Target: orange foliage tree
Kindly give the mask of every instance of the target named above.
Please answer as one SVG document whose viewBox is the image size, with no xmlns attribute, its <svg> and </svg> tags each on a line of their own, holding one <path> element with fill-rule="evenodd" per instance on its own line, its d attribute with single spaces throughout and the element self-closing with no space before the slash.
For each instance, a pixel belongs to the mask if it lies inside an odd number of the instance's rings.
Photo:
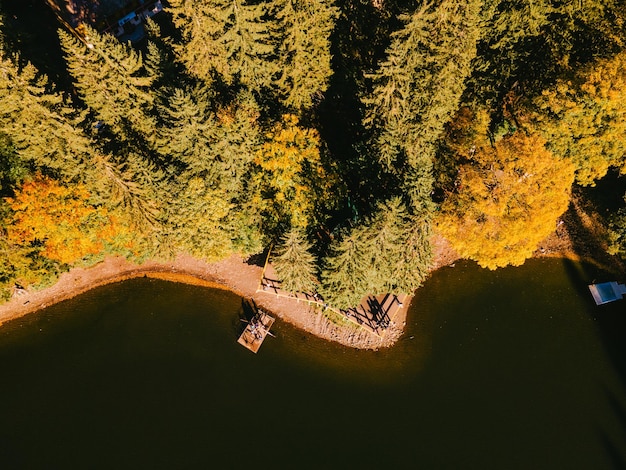
<svg viewBox="0 0 626 470">
<path fill-rule="evenodd" d="M 531 255 L 541 241 L 555 230 L 557 221 L 568 207 L 574 176 L 575 166 L 567 159 L 556 158 L 546 148 L 544 139 L 536 135 L 528 135 L 522 132 L 507 135 L 492 145 L 487 137 L 486 126 L 488 120 L 478 116 L 476 121 L 482 129 L 475 129 L 470 138 L 457 144 L 457 150 L 465 162 L 460 167 L 457 182 L 457 190 L 444 201 L 437 222 L 438 229 L 452 244 L 461 256 L 475 260 L 482 266 L 492 269 L 508 265 L 520 265 Z"/>
<path fill-rule="evenodd" d="M 121 233 L 116 220 L 105 208 L 95 207 L 89 203 L 89 194 L 81 184 L 67 187 L 50 178 L 38 176 L 35 179 L 25 182 L 13 198 L 6 199 L 13 213 L 12 219 L 7 228 L 7 241 L 17 245 L 29 245 L 41 247 L 41 255 L 58 262 L 70 264 L 91 255 L 95 255 L 103 251 L 106 244 L 111 242 Z"/>
</svg>

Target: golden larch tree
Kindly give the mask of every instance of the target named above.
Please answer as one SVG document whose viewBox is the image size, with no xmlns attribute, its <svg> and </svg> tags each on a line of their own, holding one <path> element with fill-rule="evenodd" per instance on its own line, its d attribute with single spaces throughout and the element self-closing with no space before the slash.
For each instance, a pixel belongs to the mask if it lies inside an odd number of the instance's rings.
<svg viewBox="0 0 626 470">
<path fill-rule="evenodd" d="M 545 140 L 539 136 L 517 132 L 502 138 L 493 144 L 479 133 L 459 148 L 466 160 L 460 167 L 456 184 L 456 191 L 449 195 L 442 205 L 437 221 L 437 228 L 452 244 L 461 256 L 475 260 L 482 266 L 492 269 L 509 265 L 520 265 L 529 258 L 542 240 L 555 230 L 558 219 L 568 207 L 575 168 L 571 161 L 555 157 L 545 146 Z"/>
</svg>

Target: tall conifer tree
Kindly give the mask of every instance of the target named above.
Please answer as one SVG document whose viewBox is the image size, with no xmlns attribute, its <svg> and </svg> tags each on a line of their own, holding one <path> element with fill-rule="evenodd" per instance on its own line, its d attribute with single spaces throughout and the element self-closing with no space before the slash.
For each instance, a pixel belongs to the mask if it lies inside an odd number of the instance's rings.
<svg viewBox="0 0 626 470">
<path fill-rule="evenodd" d="M 287 106 L 296 110 L 311 107 L 314 97 L 318 96 L 326 90 L 332 71 L 331 65 L 330 38 L 338 13 L 338 9 L 332 5 L 332 0 L 276 0 L 277 11 L 276 16 L 280 26 L 281 36 L 278 47 L 279 59 L 279 74 L 277 81 L 283 103 Z"/>
<path fill-rule="evenodd" d="M 354 307 L 359 305 L 363 296 L 368 293 L 369 282 L 372 267 L 366 258 L 365 251 L 365 242 L 362 236 L 363 232 L 362 228 L 356 227 L 342 237 L 331 246 L 330 254 L 324 259 L 324 266 L 321 277 L 321 293 L 325 300 L 334 307 L 344 309 Z"/>
<path fill-rule="evenodd" d="M 80 129 L 84 124 L 84 114 L 76 111 L 60 93 L 54 91 L 44 76 L 40 75 L 32 65 L 28 64 L 20 68 L 12 59 L 2 56 L 0 60 L 0 131 L 11 139 L 17 153 L 24 161 L 28 161 L 39 167 L 45 167 L 68 179 L 80 177 L 93 150 L 89 139 Z"/>
<path fill-rule="evenodd" d="M 300 227 L 294 227 L 283 236 L 280 243 L 277 247 L 271 261 L 281 282 L 281 288 L 286 291 L 291 292 L 305 292 L 310 293 L 315 292 L 317 288 L 316 269 L 316 258 L 311 252 L 312 245 L 307 241 L 305 231 Z"/>
<path fill-rule="evenodd" d="M 323 296 L 334 306 L 341 308 L 355 307 L 365 295 L 412 293 L 422 282 L 427 274 L 431 264 L 429 239 L 430 233 L 422 228 L 420 219 L 410 216 L 400 198 L 396 197 L 378 205 L 372 218 L 353 228 L 350 233 L 334 245 L 325 261 L 325 268 L 322 274 Z"/>
<path fill-rule="evenodd" d="M 200 0 L 172 0 L 171 7 L 174 22 L 182 32 L 184 42 L 176 48 L 178 55 L 191 73 L 206 81 L 211 81 L 214 71 L 228 84 L 238 81 L 252 90 L 259 90 L 270 85 L 276 71 L 275 52 L 272 36 L 274 30 L 273 21 L 267 17 L 267 7 L 265 3 L 255 3 L 242 0 L 219 0 L 211 2 Z"/>
<path fill-rule="evenodd" d="M 457 110 L 466 80 L 471 70 L 471 62 L 476 53 L 476 43 L 479 36 L 478 21 L 482 0 L 444 0 L 436 4 L 427 3 L 411 15 L 402 16 L 404 27 L 392 35 L 392 42 L 387 52 L 387 58 L 371 76 L 374 90 L 363 99 L 368 108 L 365 123 L 372 129 L 380 159 L 404 179 L 405 191 L 409 196 L 412 211 L 420 212 L 429 211 L 432 186 L 432 164 L 437 142 L 446 124 Z"/>
<path fill-rule="evenodd" d="M 181 178 L 174 187 L 172 197 L 167 207 L 167 227 L 176 249 L 184 251 L 202 259 L 212 262 L 229 256 L 234 250 L 232 233 L 233 229 L 230 224 L 229 213 L 235 208 L 229 203 L 227 194 L 211 187 L 205 179 L 198 177 L 190 178 Z"/>
<path fill-rule="evenodd" d="M 219 171 L 216 166 L 211 150 L 211 141 L 212 127 L 217 126 L 215 115 L 208 109 L 210 96 L 199 90 L 188 91 L 181 89 L 174 89 L 165 100 L 165 104 L 159 107 L 162 123 L 158 128 L 159 140 L 158 149 L 163 155 L 181 161 L 193 175 L 204 173 L 211 179 L 217 178 Z"/>
<path fill-rule="evenodd" d="M 69 70 L 75 81 L 75 85 L 84 103 L 95 112 L 100 120 L 109 126 L 118 136 L 130 140 L 150 141 L 155 129 L 155 121 L 152 116 L 153 96 L 152 86 L 155 76 L 146 71 L 141 54 L 127 44 L 122 44 L 113 36 L 106 34 L 102 35 L 87 27 L 86 44 L 67 32 L 60 30 L 61 44 L 65 52 Z"/>
<path fill-rule="evenodd" d="M 482 0 L 461 1 L 457 0 L 444 0 L 436 5 L 426 4 L 411 15 L 403 15 L 404 27 L 392 35 L 392 43 L 387 52 L 387 57 L 376 72 L 370 75 L 373 82 L 373 90 L 364 100 L 368 107 L 365 123 L 373 128 L 378 137 L 377 143 L 382 160 L 391 165 L 399 159 L 405 158 L 410 166 L 424 165 L 423 159 L 432 157 L 434 153 L 434 144 L 442 132 L 445 124 L 457 110 L 465 81 L 471 70 L 470 63 L 475 56 L 478 37 L 478 16 Z"/>
</svg>

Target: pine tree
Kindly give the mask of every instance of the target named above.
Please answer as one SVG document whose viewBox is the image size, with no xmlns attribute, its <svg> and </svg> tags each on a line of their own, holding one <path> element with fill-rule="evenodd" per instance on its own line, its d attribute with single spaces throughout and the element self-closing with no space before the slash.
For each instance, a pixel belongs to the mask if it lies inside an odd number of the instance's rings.
<svg viewBox="0 0 626 470">
<path fill-rule="evenodd" d="M 23 161 L 30 162 L 39 167 L 45 167 L 68 179 L 80 178 L 93 151 L 90 139 L 81 130 L 85 120 L 84 113 L 77 112 L 64 98 L 50 86 L 45 76 L 40 75 L 32 65 L 27 64 L 20 69 L 13 59 L 2 56 L 0 60 L 0 132 L 10 138 L 15 151 Z"/>
<path fill-rule="evenodd" d="M 411 212 L 422 215 L 432 210 L 431 194 L 434 181 L 432 171 L 437 142 L 446 124 L 458 108 L 466 80 L 471 70 L 471 61 L 475 56 L 479 30 L 478 26 L 479 12 L 482 0 L 463 2 L 456 0 L 445 0 L 436 4 L 425 4 L 413 14 L 402 16 L 403 28 L 392 34 L 392 42 L 387 51 L 387 58 L 370 77 L 374 90 L 363 100 L 367 107 L 367 114 L 364 123 L 372 130 L 380 160 L 402 179 L 403 191 L 408 197 Z"/>
<path fill-rule="evenodd" d="M 362 230 L 357 227 L 343 236 L 331 247 L 331 251 L 324 261 L 324 267 L 321 277 L 321 287 L 320 292 L 326 301 L 335 308 L 345 309 L 354 307 L 359 305 L 362 299 L 368 292 L 368 288 L 370 284 L 371 268 L 366 259 L 364 242 L 362 236 Z"/>
<path fill-rule="evenodd" d="M 304 230 L 298 227 L 294 227 L 283 236 L 272 257 L 271 262 L 281 282 L 281 289 L 290 292 L 301 292 L 310 293 L 315 292 L 317 287 L 316 270 L 316 257 L 311 253 L 312 245 L 307 240 Z"/>
<path fill-rule="evenodd" d="M 617 53 L 625 45 L 624 23 L 626 19 L 626 6 L 622 0 L 603 0 L 572 2 L 564 2 L 557 0 L 485 0 L 481 16 L 481 38 L 478 44 L 478 54 L 474 64 L 474 72 L 468 83 L 468 99 L 479 106 L 497 106 L 503 97 L 513 89 L 521 89 L 528 93 L 535 93 L 549 81 L 593 59 Z"/>
<path fill-rule="evenodd" d="M 229 223 L 229 214 L 234 208 L 229 202 L 228 195 L 212 188 L 206 181 L 197 176 L 190 179 L 182 178 L 175 187 L 173 196 L 167 208 L 167 228 L 176 249 L 184 251 L 204 260 L 211 262 L 228 257 L 234 250 L 232 239 L 232 230 Z"/>
<path fill-rule="evenodd" d="M 365 242 L 365 261 L 371 265 L 371 274 L 369 278 L 368 293 L 376 295 L 394 291 L 397 284 L 395 269 L 397 265 L 396 261 L 401 257 L 401 253 L 404 246 L 405 220 L 407 216 L 405 209 L 399 198 L 397 197 L 383 203 L 379 204 L 373 217 L 365 227 L 362 236 Z"/>
<path fill-rule="evenodd" d="M 281 94 L 283 105 L 298 110 L 311 107 L 314 97 L 321 95 L 326 90 L 332 71 L 331 67 L 330 36 L 334 28 L 334 22 L 338 15 L 338 9 L 332 5 L 332 1 L 326 0 L 276 0 L 276 6 L 279 10 L 275 13 L 282 32 L 278 48 L 279 61 L 278 66 L 280 73 L 277 79 L 277 84 Z"/>
<path fill-rule="evenodd" d="M 159 89 L 170 84 L 179 82 L 181 77 L 180 65 L 176 63 L 170 39 L 163 36 L 159 25 L 150 18 L 148 18 L 145 23 L 147 42 L 146 50 L 144 56 L 144 65 L 147 76 L 152 80 L 152 87 Z"/>
<path fill-rule="evenodd" d="M 257 122 L 259 113 L 258 107 L 254 99 L 250 94 L 242 93 L 229 105 L 222 106 L 215 104 L 212 95 L 204 89 L 195 89 L 188 92 L 177 90 L 171 95 L 166 106 L 161 108 L 164 124 L 159 130 L 162 145 L 161 152 L 176 158 L 184 163 L 190 175 L 201 175 L 211 181 L 212 185 L 229 191 L 235 197 L 240 195 L 244 178 L 260 144 L 260 130 Z"/>
<path fill-rule="evenodd" d="M 211 148 L 213 128 L 217 126 L 215 115 L 208 109 L 210 97 L 198 89 L 190 92 L 177 88 L 173 90 L 166 99 L 166 103 L 159 107 L 162 122 L 158 129 L 159 141 L 159 152 L 165 156 L 183 163 L 192 175 L 205 174 L 210 180 L 219 179 L 219 162 L 215 161 Z"/>
<path fill-rule="evenodd" d="M 434 144 L 441 134 L 445 124 L 457 110 L 465 81 L 471 70 L 470 64 L 475 55 L 478 36 L 478 17 L 481 0 L 462 2 L 456 0 L 445 0 L 436 5 L 426 4 L 410 16 L 401 16 L 405 27 L 392 34 L 392 42 L 387 52 L 387 57 L 376 72 L 370 75 L 374 89 L 364 100 L 368 108 L 365 124 L 373 128 L 378 137 L 377 143 L 382 160 L 390 166 L 405 159 L 410 167 L 418 167 L 424 164 L 424 157 L 432 158 L 434 154 Z"/>
<path fill-rule="evenodd" d="M 542 49 L 541 36 L 550 19 L 557 11 L 552 5 L 552 0 L 485 0 L 481 16 L 481 36 L 478 45 L 478 55 L 474 64 L 474 73 L 468 84 L 472 97 L 477 100 L 477 104 L 483 105 L 486 101 L 488 106 L 499 99 L 510 90 L 516 80 L 524 79 L 537 70 L 542 68 L 532 55 Z M 534 62 L 534 68 L 529 64 Z"/>
<path fill-rule="evenodd" d="M 330 254 L 325 260 L 325 268 L 322 274 L 323 297 L 332 305 L 341 308 L 356 307 L 365 295 L 376 295 L 390 293 L 401 294 L 410 293 L 420 286 L 427 274 L 432 260 L 429 225 L 423 226 L 420 219 L 410 215 L 400 199 L 396 197 L 378 205 L 373 216 L 353 228 L 350 233 L 332 246 Z"/>
<path fill-rule="evenodd" d="M 403 231 L 401 241 L 401 249 L 399 255 L 393 260 L 394 285 L 391 292 L 407 294 L 413 293 L 416 289 L 420 287 L 429 274 L 433 264 L 433 251 L 431 243 L 432 230 L 431 225 L 430 216 L 426 219 L 413 215 L 407 215 L 403 224 Z"/>
<path fill-rule="evenodd" d="M 5 134 L 0 133 L 0 197 L 6 196 L 10 195 L 12 188 L 19 184 L 28 173 L 28 169 L 24 162 L 20 159 L 10 138 Z M 3 211 L 0 208 L 0 213 Z"/>
<path fill-rule="evenodd" d="M 149 74 L 144 66 L 142 56 L 129 45 L 120 43 L 115 37 L 106 34 L 102 35 L 87 27 L 87 45 L 61 29 L 59 34 L 69 70 L 75 81 L 75 85 L 83 102 L 95 112 L 99 119 L 107 125 L 121 138 L 140 143 L 150 142 L 155 130 L 156 124 L 152 115 L 154 74 Z"/>
<path fill-rule="evenodd" d="M 211 137 L 211 148 L 216 158 L 221 164 L 220 186 L 237 200 L 255 197 L 243 187 L 247 180 L 254 160 L 257 156 L 263 141 L 263 137 L 259 121 L 260 113 L 258 105 L 251 92 L 240 92 L 232 103 L 217 108 L 216 113 L 218 126 L 214 128 Z"/>
<path fill-rule="evenodd" d="M 271 35 L 274 29 L 272 20 L 268 19 L 266 3 L 251 3 L 240 0 L 220 0 L 208 3 L 200 0 L 173 0 L 170 7 L 175 25 L 180 29 L 183 36 L 183 43 L 176 48 L 179 57 L 191 73 L 203 80 L 210 82 L 214 72 L 228 84 L 238 82 L 256 91 L 269 87 L 276 71 L 274 43 Z"/>
<path fill-rule="evenodd" d="M 217 259 L 221 248 L 225 257 L 234 251 L 246 253 L 259 247 L 259 240 L 257 212 L 250 204 L 252 195 L 243 189 L 246 182 L 246 176 L 259 145 L 260 133 L 257 122 L 258 109 L 254 100 L 248 93 L 241 94 L 229 106 L 218 106 L 211 92 L 202 87 L 189 90 L 174 89 L 160 108 L 164 124 L 159 128 L 159 152 L 178 162 L 183 166 L 175 177 L 172 202 L 164 218 L 174 244 L 205 259 Z M 191 226 L 181 219 L 183 215 L 193 220 L 198 220 L 198 224 Z M 215 215 L 226 207 L 226 214 Z"/>
</svg>

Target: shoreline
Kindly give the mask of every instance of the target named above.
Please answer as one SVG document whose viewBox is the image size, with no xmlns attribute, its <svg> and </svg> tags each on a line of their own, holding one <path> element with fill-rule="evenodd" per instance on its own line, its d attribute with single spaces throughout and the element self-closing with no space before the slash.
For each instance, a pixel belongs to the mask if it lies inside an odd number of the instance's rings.
<svg viewBox="0 0 626 470">
<path fill-rule="evenodd" d="M 345 346 L 360 349 L 377 349 L 393 346 L 403 333 L 408 305 L 399 311 L 393 324 L 382 339 L 356 326 L 341 326 L 332 322 L 318 310 L 304 302 L 296 302 L 292 299 L 278 297 L 258 291 L 262 272 L 262 267 L 246 263 L 244 259 L 235 255 L 216 263 L 207 263 L 182 253 L 173 260 L 166 262 L 148 261 L 142 264 L 134 264 L 120 257 L 107 257 L 102 262 L 87 268 L 73 268 L 61 275 L 54 285 L 37 291 L 27 291 L 20 295 L 15 295 L 8 301 L 0 305 L 0 327 L 5 323 L 36 312 L 49 306 L 72 298 L 98 287 L 140 277 L 146 277 L 230 291 L 239 296 L 251 300 L 282 320 L 298 328 L 323 339 L 339 343 Z"/>
<path fill-rule="evenodd" d="M 181 254 L 168 262 L 148 261 L 142 264 L 132 263 L 121 257 L 107 257 L 99 263 L 87 268 L 75 267 L 62 274 L 54 285 L 37 291 L 27 291 L 20 295 L 15 295 L 8 301 L 0 305 L 0 327 L 5 323 L 35 312 L 54 304 L 77 296 L 97 287 L 139 277 L 146 277 L 230 291 L 243 298 L 250 300 L 282 320 L 317 337 L 357 349 L 379 349 L 393 346 L 403 334 L 409 305 L 399 309 L 392 323 L 382 338 L 350 323 L 338 324 L 333 322 L 317 307 L 289 298 L 275 296 L 259 290 L 263 269 L 260 265 L 250 264 L 240 256 L 234 255 L 218 262 L 208 263 L 186 254 Z M 565 224 L 559 224 L 556 230 L 539 245 L 532 258 L 561 258 L 583 263 L 589 263 L 604 270 L 626 275 L 626 263 L 607 254 L 604 248 L 588 238 L 566 229 Z M 450 266 L 461 259 L 448 242 L 439 235 L 435 235 L 432 241 L 434 256 L 430 274 L 446 266 Z M 575 203 L 574 211 L 587 216 Z M 583 252 L 577 251 L 576 246 L 586 248 Z M 585 224 L 588 228 L 594 226 L 592 222 Z"/>
</svg>

